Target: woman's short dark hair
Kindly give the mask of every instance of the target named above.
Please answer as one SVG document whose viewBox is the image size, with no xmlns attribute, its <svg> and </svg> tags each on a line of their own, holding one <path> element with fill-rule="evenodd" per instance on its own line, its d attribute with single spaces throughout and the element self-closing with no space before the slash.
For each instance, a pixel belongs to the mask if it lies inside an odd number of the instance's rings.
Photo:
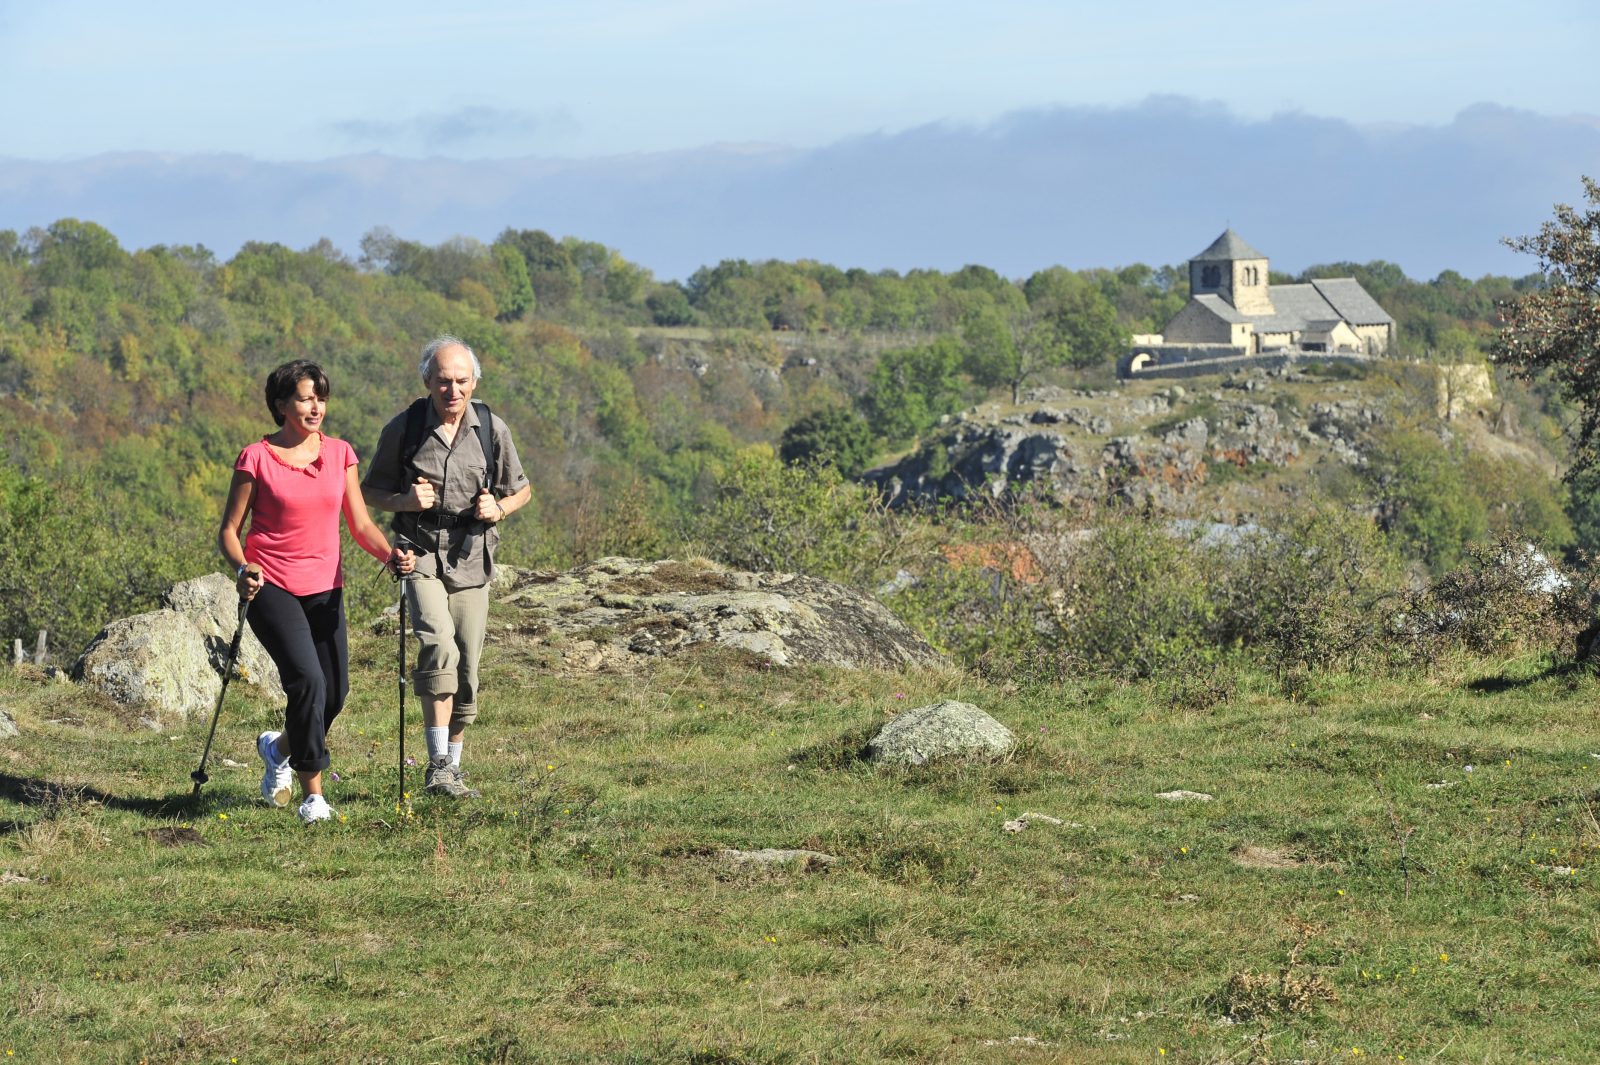
<svg viewBox="0 0 1600 1065">
<path fill-rule="evenodd" d="M 281 427 L 287 420 L 277 405 L 296 396 L 298 383 L 303 380 L 312 380 L 316 396 L 325 400 L 329 397 L 330 389 L 328 378 L 319 365 L 308 360 L 294 360 L 278 367 L 269 374 L 265 387 L 266 403 L 276 424 Z"/>
</svg>

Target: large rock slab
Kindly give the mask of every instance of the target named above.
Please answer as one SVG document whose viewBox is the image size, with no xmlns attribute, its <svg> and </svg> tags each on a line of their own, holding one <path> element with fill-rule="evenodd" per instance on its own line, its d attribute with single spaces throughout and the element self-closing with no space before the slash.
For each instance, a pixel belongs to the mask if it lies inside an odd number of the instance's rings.
<svg viewBox="0 0 1600 1065">
<path fill-rule="evenodd" d="M 235 582 L 223 573 L 213 573 L 176 584 L 162 598 L 164 606 L 189 618 L 206 641 L 219 677 L 226 661 L 227 651 L 238 623 L 238 600 Z M 233 678 L 256 686 L 269 701 L 283 701 L 285 697 L 276 665 L 246 623 Z"/>
<path fill-rule="evenodd" d="M 167 609 L 113 621 L 93 640 L 73 668 L 74 677 L 118 702 L 181 718 L 210 711 L 220 692 L 221 680 L 211 662 L 204 639 L 188 617 Z"/>
<path fill-rule="evenodd" d="M 499 631 L 559 650 L 564 668 L 573 672 L 637 669 L 656 659 L 699 647 L 714 646 L 743 650 L 781 666 L 813 662 L 845 667 L 893 669 L 941 664 L 938 653 L 876 600 L 832 582 L 797 574 L 759 573 L 728 569 L 711 562 L 605 558 L 567 572 L 519 571 L 495 598 Z"/>
<path fill-rule="evenodd" d="M 885 764 L 918 766 L 943 758 L 965 756 L 995 757 L 1009 752 L 1015 745 L 1014 735 L 1005 726 L 972 704 L 948 700 L 905 711 L 893 718 L 866 744 L 866 760 Z"/>
<path fill-rule="evenodd" d="M 137 706 L 153 712 L 152 724 L 166 717 L 186 718 L 211 712 L 220 693 L 228 648 L 237 624 L 237 600 L 232 582 L 224 575 L 214 574 L 179 584 L 165 595 L 166 608 L 112 622 L 96 636 L 72 668 L 73 678 L 96 689 L 123 705 Z M 282 700 L 283 693 L 275 666 L 247 626 L 233 678 L 256 686 L 269 699 Z"/>
</svg>

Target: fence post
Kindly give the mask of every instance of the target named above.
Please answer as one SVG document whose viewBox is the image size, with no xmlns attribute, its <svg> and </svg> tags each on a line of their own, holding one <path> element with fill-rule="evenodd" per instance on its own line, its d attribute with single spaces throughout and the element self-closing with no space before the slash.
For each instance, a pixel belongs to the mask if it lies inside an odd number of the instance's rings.
<svg viewBox="0 0 1600 1065">
<path fill-rule="evenodd" d="M 35 653 L 32 660 L 37 665 L 42 667 L 48 664 L 49 658 L 47 647 L 47 630 L 39 630 L 37 637 Z"/>
<path fill-rule="evenodd" d="M 26 656 L 23 650 L 23 644 L 21 638 L 14 638 L 13 645 L 13 666 L 19 666 L 26 660 Z"/>
</svg>

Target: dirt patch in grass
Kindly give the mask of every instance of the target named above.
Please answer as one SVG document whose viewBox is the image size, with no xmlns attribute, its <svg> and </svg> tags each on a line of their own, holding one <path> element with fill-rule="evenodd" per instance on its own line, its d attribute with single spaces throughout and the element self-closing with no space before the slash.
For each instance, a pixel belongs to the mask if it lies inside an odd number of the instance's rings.
<svg viewBox="0 0 1600 1065">
<path fill-rule="evenodd" d="M 166 847 L 176 847 L 197 845 L 202 846 L 210 846 L 209 842 L 195 829 L 187 827 L 174 827 L 170 826 L 151 829 L 138 833 L 140 835 Z"/>
<path fill-rule="evenodd" d="M 1282 870 L 1302 868 L 1315 863 L 1280 850 L 1252 845 L 1244 845 L 1234 849 L 1231 853 L 1234 863 L 1245 868 Z"/>
</svg>

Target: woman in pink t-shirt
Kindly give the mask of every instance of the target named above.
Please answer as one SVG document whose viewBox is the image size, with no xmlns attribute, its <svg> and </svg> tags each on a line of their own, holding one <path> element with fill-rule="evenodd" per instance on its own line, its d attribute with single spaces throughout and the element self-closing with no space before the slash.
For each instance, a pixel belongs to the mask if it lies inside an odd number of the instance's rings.
<svg viewBox="0 0 1600 1065">
<path fill-rule="evenodd" d="M 266 381 L 266 402 L 279 430 L 243 449 L 236 463 L 218 537 L 219 548 L 235 571 L 240 597 L 251 601 L 248 623 L 277 666 L 287 697 L 284 732 L 262 732 L 256 746 L 265 768 L 260 791 L 275 807 L 289 804 L 293 776 L 299 777 L 304 795 L 298 816 L 307 824 L 334 816 L 322 793 L 322 773 L 330 763 L 325 737 L 348 692 L 348 664 L 339 537 L 340 513 L 358 545 L 398 574 L 412 571 L 414 555 L 395 551 L 367 512 L 357 476 L 355 455 L 348 443 L 321 434 L 330 387 L 325 373 L 314 363 L 299 359 L 274 369 Z"/>
</svg>

